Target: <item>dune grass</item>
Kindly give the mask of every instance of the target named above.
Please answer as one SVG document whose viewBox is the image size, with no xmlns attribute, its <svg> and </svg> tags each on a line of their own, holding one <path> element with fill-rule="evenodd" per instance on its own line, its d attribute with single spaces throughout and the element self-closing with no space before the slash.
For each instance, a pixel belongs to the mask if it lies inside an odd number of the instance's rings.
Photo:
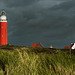
<svg viewBox="0 0 75 75">
<path fill-rule="evenodd" d="M 29 48 L 21 47 L 23 48 L 19 47 L 20 48 L 16 47 L 12 47 L 14 48 L 9 48 L 9 50 L 6 48 L 2 49 L 4 48 L 0 49 L 0 75 L 4 75 L 2 74 L 7 75 L 75 75 L 75 57 L 74 53 L 71 57 L 71 59 L 68 53 L 61 50 L 54 50 L 53 51 L 50 49 L 48 50 L 51 50 L 51 52 L 47 51 L 48 49 L 44 49 L 38 48 L 39 49 L 35 48 Z M 55 53 L 53 52 L 55 51 Z M 11 50 L 12 49 L 14 50 Z M 54 53 L 51 53 L 52 52 Z"/>
</svg>

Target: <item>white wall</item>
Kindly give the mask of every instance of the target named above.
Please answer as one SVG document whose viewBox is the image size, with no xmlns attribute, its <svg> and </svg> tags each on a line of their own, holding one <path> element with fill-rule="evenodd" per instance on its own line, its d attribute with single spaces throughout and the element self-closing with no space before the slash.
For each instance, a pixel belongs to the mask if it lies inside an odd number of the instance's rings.
<svg viewBox="0 0 75 75">
<path fill-rule="evenodd" d="M 75 49 L 75 42 L 74 44 L 71 49 Z"/>
</svg>

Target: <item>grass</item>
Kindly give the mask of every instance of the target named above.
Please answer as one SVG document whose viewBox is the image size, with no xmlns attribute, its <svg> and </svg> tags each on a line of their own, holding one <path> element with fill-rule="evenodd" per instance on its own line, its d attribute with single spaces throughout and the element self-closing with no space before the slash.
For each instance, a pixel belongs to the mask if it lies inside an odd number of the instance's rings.
<svg viewBox="0 0 75 75">
<path fill-rule="evenodd" d="M 75 75 L 75 50 L 72 50 L 72 55 L 70 59 L 69 50 L 61 49 L 62 50 L 58 49 L 42 48 L 32 48 L 17 46 L 3 46 L 1 47 L 0 48 L 0 75 Z"/>
</svg>

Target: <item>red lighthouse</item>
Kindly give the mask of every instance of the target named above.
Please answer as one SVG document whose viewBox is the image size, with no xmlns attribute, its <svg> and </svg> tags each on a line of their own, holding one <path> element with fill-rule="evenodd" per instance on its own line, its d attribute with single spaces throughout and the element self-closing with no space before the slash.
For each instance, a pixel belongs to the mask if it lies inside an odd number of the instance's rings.
<svg viewBox="0 0 75 75">
<path fill-rule="evenodd" d="M 7 45 L 8 44 L 7 41 L 7 19 L 6 14 L 4 10 L 2 10 L 0 17 L 0 45 Z"/>
</svg>

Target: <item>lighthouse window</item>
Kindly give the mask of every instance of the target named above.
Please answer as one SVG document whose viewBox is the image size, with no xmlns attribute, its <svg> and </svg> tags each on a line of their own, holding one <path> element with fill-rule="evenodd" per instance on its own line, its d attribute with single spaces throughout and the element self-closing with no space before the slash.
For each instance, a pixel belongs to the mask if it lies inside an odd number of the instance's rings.
<svg viewBox="0 0 75 75">
<path fill-rule="evenodd" d="M 2 27 L 3 29 L 3 26 Z"/>
<path fill-rule="evenodd" d="M 3 35 L 2 36 L 3 38 Z"/>
</svg>

